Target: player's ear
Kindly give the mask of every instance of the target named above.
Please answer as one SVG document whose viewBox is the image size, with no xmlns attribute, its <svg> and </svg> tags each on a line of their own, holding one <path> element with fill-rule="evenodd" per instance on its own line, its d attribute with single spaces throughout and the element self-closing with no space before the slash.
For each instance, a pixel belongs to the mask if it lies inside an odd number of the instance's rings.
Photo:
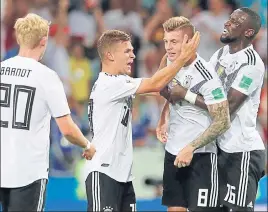
<svg viewBox="0 0 268 212">
<path fill-rule="evenodd" d="M 249 29 L 245 31 L 245 36 L 246 38 L 250 38 L 254 37 L 255 31 L 254 29 Z"/>
<path fill-rule="evenodd" d="M 111 52 L 107 52 L 106 55 L 107 59 L 111 61 L 114 61 L 114 57 L 112 53 Z"/>
<path fill-rule="evenodd" d="M 46 46 L 47 40 L 48 38 L 47 37 L 43 37 L 40 42 L 41 47 L 42 46 Z"/>
</svg>

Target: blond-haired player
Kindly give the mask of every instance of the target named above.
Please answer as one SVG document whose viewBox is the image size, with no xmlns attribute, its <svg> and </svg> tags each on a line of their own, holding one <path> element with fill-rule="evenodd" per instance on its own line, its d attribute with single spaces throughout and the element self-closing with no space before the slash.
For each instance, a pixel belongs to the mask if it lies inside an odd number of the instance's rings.
<svg viewBox="0 0 268 212">
<path fill-rule="evenodd" d="M 28 14 L 27 16 L 18 19 L 14 25 L 17 41 L 20 47 L 19 55 L 12 58 L 1 62 L 1 81 L 0 85 L 1 95 L 1 100 L 0 104 L 1 108 L 1 164 L 0 199 L 3 207 L 3 211 L 44 211 L 44 202 L 49 166 L 49 140 L 50 122 L 51 116 L 55 118 L 58 125 L 63 135 L 71 142 L 85 149 L 84 156 L 89 159 L 93 157 L 95 150 L 94 146 L 90 146 L 90 142 L 83 136 L 81 132 L 71 119 L 70 112 L 62 84 L 57 74 L 52 70 L 38 62 L 42 57 L 45 51 L 48 37 L 49 27 L 49 22 L 34 14 Z"/>
<path fill-rule="evenodd" d="M 191 90 L 193 95 L 188 95 L 183 101 L 173 101 L 172 105 L 167 101 L 162 112 L 160 120 L 157 129 L 157 136 L 159 140 L 166 143 L 165 148 L 166 150 L 164 163 L 163 186 L 163 193 L 162 204 L 168 206 L 168 211 L 200 211 L 219 211 L 217 159 L 217 148 L 215 142 L 216 137 L 226 131 L 230 125 L 230 121 L 228 107 L 228 103 L 220 81 L 217 75 L 209 64 L 195 52 L 169 85 L 161 94 L 171 101 L 168 91 L 178 84 Z M 188 19 L 184 17 L 174 17 L 163 23 L 165 48 L 168 56 L 168 63 L 174 62 L 183 52 L 181 48 L 182 42 L 182 37 L 186 34 L 191 39 L 195 31 L 194 27 Z M 191 104 L 196 93 L 203 95 L 209 112 L 199 108 Z"/>
<path fill-rule="evenodd" d="M 133 178 L 131 170 L 133 160 L 132 143 L 131 111 L 132 107 L 132 96 L 136 94 L 141 94 L 151 92 L 159 92 L 176 74 L 192 56 L 195 52 L 199 42 L 199 33 L 196 33 L 191 41 L 186 44 L 187 35 L 182 43 L 182 47 L 183 53 L 168 67 L 162 69 L 157 72 L 150 78 L 131 78 L 131 65 L 135 57 L 130 36 L 124 32 L 116 30 L 111 30 L 103 33 L 98 42 L 98 50 L 102 65 L 102 69 L 97 80 L 94 85 L 90 96 L 89 105 L 89 116 L 91 132 L 94 136 L 92 142 L 96 147 L 96 153 L 93 159 L 86 164 L 86 170 L 87 176 L 86 183 L 86 187 L 89 211 L 135 211 L 135 207 L 136 200 L 132 182 Z"/>
</svg>

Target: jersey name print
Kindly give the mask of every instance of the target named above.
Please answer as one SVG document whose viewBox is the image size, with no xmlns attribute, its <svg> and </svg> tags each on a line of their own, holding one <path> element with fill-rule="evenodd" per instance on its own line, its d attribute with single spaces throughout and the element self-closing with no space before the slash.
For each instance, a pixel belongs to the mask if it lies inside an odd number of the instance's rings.
<svg viewBox="0 0 268 212">
<path fill-rule="evenodd" d="M 17 56 L 1 62 L 1 81 L 0 85 L 1 97 L 0 105 L 1 113 L 1 119 L 0 123 L 1 129 L 1 182 L 1 187 L 11 188 L 22 187 L 30 184 L 37 180 L 48 178 L 49 158 L 49 148 L 50 142 L 49 138 L 50 124 L 51 117 L 61 117 L 70 113 L 69 108 L 62 84 L 57 74 L 52 70 L 33 59 Z"/>
<path fill-rule="evenodd" d="M 1 70 L 1 75 L 6 75 L 20 77 L 27 77 L 27 79 L 32 71 L 33 70 L 28 69 L 17 68 L 5 67 L 4 67 L 2 65 Z"/>
</svg>

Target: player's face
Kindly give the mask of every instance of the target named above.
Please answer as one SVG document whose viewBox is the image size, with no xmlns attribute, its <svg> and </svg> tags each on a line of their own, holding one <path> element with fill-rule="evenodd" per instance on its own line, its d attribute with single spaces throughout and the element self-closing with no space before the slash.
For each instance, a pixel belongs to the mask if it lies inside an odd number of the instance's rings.
<svg viewBox="0 0 268 212">
<path fill-rule="evenodd" d="M 113 51 L 114 60 L 116 67 L 120 70 L 120 74 L 124 74 L 131 75 L 131 66 L 135 58 L 133 51 L 134 50 L 132 45 L 130 41 L 124 41 L 126 42 L 121 42 L 117 44 L 116 45 L 114 53 Z"/>
<path fill-rule="evenodd" d="M 185 32 L 182 30 L 173 30 L 175 31 L 165 32 L 164 35 L 164 39 L 165 49 L 167 53 L 168 58 L 171 62 L 175 61 L 176 58 L 180 55 L 181 51 L 181 47 L 183 40 Z"/>
<path fill-rule="evenodd" d="M 226 43 L 227 44 L 235 42 L 244 38 L 245 37 L 245 33 L 247 29 L 247 14 L 246 14 L 242 11 L 238 9 L 239 10 L 236 10 L 231 14 L 229 19 L 224 25 L 224 30 L 222 34 L 220 39 L 222 43 Z"/>
</svg>

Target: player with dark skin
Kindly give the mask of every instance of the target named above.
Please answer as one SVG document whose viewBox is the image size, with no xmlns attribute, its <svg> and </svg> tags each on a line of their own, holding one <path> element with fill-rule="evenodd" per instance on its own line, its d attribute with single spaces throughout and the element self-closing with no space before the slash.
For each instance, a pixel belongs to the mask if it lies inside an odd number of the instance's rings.
<svg viewBox="0 0 268 212">
<path fill-rule="evenodd" d="M 225 23 L 224 28 L 225 29 L 220 38 L 221 42 L 225 44 L 228 44 L 230 49 L 230 53 L 233 54 L 241 50 L 246 48 L 251 45 L 260 28 L 260 22 L 255 20 L 255 19 L 245 12 L 244 13 L 243 8 L 235 10 L 230 16 L 230 19 Z M 232 88 L 229 89 L 227 97 L 229 102 L 229 106 L 230 116 L 235 112 L 246 99 L 248 96 Z M 162 95 L 170 101 L 173 102 L 183 99 L 186 95 L 187 89 L 181 86 L 182 85 L 177 85 L 169 92 L 166 87 L 161 93 Z M 195 104 L 196 105 L 206 110 L 207 110 L 207 107 L 202 96 L 198 95 L 196 99 Z"/>
<path fill-rule="evenodd" d="M 243 153 L 255 155 L 257 159 L 253 162 L 249 162 L 251 165 L 250 172 L 255 173 L 257 177 L 250 175 L 252 174 L 247 175 L 251 178 L 252 183 L 250 190 L 244 193 L 243 205 L 239 201 L 239 192 L 238 194 L 237 203 L 230 201 L 228 194 L 225 196 L 225 187 L 229 182 L 238 183 L 237 179 L 229 174 L 224 177 L 222 183 L 220 190 L 224 193 L 221 198 L 224 197 L 221 201 L 223 205 L 222 211 L 229 211 L 231 208 L 234 211 L 254 211 L 254 202 L 257 189 L 253 185 L 257 185 L 259 180 L 261 177 L 261 170 L 255 172 L 251 170 L 257 169 L 255 164 L 260 164 L 260 170 L 265 162 L 261 158 L 264 150 L 257 151 L 248 149 L 237 149 L 231 150 L 231 153 L 227 153 L 219 146 L 218 164 L 219 172 L 221 167 L 223 172 L 227 172 L 222 167 L 225 167 L 226 161 L 233 159 L 228 159 L 227 156 L 234 159 L 236 155 L 239 160 L 231 162 L 234 168 L 230 167 L 229 173 L 233 172 L 238 173 L 242 170 L 239 166 L 240 164 L 238 155 Z M 233 55 L 248 48 L 251 48 L 254 39 L 258 33 L 261 27 L 260 17 L 255 12 L 248 8 L 239 8 L 232 13 L 228 21 L 224 25 L 224 30 L 219 40 L 228 47 L 229 55 Z M 226 81 L 222 81 L 224 87 L 226 86 L 227 97 L 229 104 L 229 111 L 231 119 L 237 121 L 238 113 L 241 117 L 241 108 L 247 104 L 247 101 L 252 101 L 252 97 L 241 92 L 231 86 L 229 89 Z M 186 94 L 190 91 L 180 85 L 177 85 L 170 90 L 167 87 L 159 93 L 172 103 L 182 100 L 185 100 Z M 197 95 L 195 99 L 196 100 L 191 102 L 202 109 L 208 110 L 203 98 L 201 95 Z M 189 159 L 191 156 L 191 152 L 187 149 L 182 149 L 178 162 L 182 162 Z M 249 71 L 258 75 L 259 68 L 245 64 L 249 67 Z M 217 60 L 220 61 L 221 55 L 225 47 L 224 47 L 218 51 Z M 249 60 L 257 60 L 253 52 L 252 55 L 247 55 Z M 256 130 L 253 123 L 252 131 Z M 238 138 L 240 139 L 244 139 L 243 135 Z M 220 160 L 219 155 L 224 155 Z M 221 73 L 217 71 L 219 78 Z M 257 94 L 253 97 L 258 98 Z M 210 62 L 214 65 L 212 59 Z M 258 144 L 254 144 L 250 143 L 253 146 Z M 247 201 L 248 206 L 244 203 Z M 242 68 L 240 71 L 244 73 Z M 262 83 L 262 80 L 257 82 Z M 254 111 L 251 112 L 255 115 L 255 114 Z M 263 72 L 264 70 L 264 64 L 263 66 Z M 227 142 L 227 139 L 223 140 Z M 213 56 L 217 54 L 216 52 Z M 261 77 L 262 72 L 260 72 Z M 246 200 L 246 198 L 250 199 Z M 242 161 L 241 166 L 242 168 Z"/>
</svg>

